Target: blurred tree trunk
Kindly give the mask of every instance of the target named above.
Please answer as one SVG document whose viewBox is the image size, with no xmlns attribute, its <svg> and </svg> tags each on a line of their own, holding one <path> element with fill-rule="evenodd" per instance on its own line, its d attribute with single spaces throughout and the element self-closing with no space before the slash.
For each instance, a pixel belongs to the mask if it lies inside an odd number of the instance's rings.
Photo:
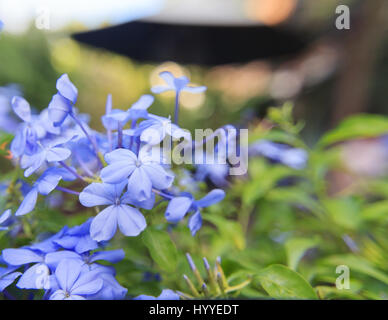
<svg viewBox="0 0 388 320">
<path fill-rule="evenodd" d="M 332 124 L 335 124 L 348 115 L 360 112 L 366 111 L 368 100 L 369 85 L 377 56 L 376 53 L 383 37 L 385 29 L 385 12 L 387 8 L 388 0 L 371 0 L 362 2 L 360 14 L 356 19 L 351 20 L 350 30 L 342 30 L 338 32 L 348 33 L 344 41 L 343 48 L 343 54 L 335 91 L 334 109 L 332 115 Z M 353 12 L 351 11 L 351 17 Z"/>
</svg>

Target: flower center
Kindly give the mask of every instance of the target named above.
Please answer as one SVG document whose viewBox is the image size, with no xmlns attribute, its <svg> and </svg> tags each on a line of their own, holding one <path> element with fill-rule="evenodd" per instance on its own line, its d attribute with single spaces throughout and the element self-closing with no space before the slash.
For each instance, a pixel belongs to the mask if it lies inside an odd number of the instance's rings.
<svg viewBox="0 0 388 320">
<path fill-rule="evenodd" d="M 115 205 L 120 205 L 121 202 L 119 197 L 116 197 L 115 200 Z"/>
<path fill-rule="evenodd" d="M 136 167 L 139 167 L 143 164 L 142 163 L 139 159 L 135 161 L 137 162 L 135 163 Z"/>
</svg>

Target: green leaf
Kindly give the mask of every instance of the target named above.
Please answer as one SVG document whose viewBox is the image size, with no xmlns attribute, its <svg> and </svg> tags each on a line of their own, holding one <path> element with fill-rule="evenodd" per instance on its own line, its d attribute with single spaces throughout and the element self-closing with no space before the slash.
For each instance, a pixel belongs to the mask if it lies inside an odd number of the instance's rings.
<svg viewBox="0 0 388 320">
<path fill-rule="evenodd" d="M 296 270 L 297 267 L 299 262 L 307 250 L 317 245 L 318 242 L 317 239 L 299 238 L 293 238 L 288 240 L 285 244 L 285 250 L 286 248 L 288 266 L 293 270 Z"/>
<path fill-rule="evenodd" d="M 321 139 L 317 145 L 321 147 L 325 147 L 335 143 L 347 140 L 359 138 L 367 138 L 376 137 L 388 133 L 388 118 L 383 116 L 370 114 L 361 114 L 353 116 L 346 119 L 335 129 L 325 134 Z"/>
<path fill-rule="evenodd" d="M 142 234 L 142 239 L 150 254 L 152 258 L 158 265 L 161 269 L 167 272 L 172 272 L 176 270 L 177 264 L 177 250 L 168 233 L 167 232 L 150 228 L 147 228 Z"/>
<path fill-rule="evenodd" d="M 280 165 L 278 166 L 267 166 L 265 162 L 257 161 L 252 161 L 250 164 L 250 173 L 253 178 L 250 182 L 245 184 L 242 193 L 242 200 L 245 205 L 250 205 L 262 197 L 270 190 L 275 187 L 277 182 L 281 179 L 286 177 L 299 175 L 300 173 L 285 166 Z"/>
<path fill-rule="evenodd" d="M 285 266 L 276 264 L 268 267 L 262 270 L 258 275 L 260 283 L 264 289 L 271 297 L 281 299 L 287 299 L 291 298 L 298 299 L 317 299 L 317 296 L 314 290 L 310 285 L 301 275 Z"/>
<path fill-rule="evenodd" d="M 244 233 L 243 233 L 241 224 L 237 223 L 237 222 L 225 219 L 224 218 L 212 215 L 203 215 L 203 219 L 212 223 L 215 225 L 223 236 L 228 239 L 231 240 L 235 247 L 240 250 L 243 250 L 246 246 Z"/>
<path fill-rule="evenodd" d="M 343 198 L 333 198 L 327 199 L 323 201 L 328 213 L 336 224 L 342 227 L 353 230 L 357 229 L 361 222 L 361 206 L 359 200 L 355 198 L 349 197 Z"/>
<path fill-rule="evenodd" d="M 363 219 L 368 220 L 374 220 L 379 221 L 379 220 L 383 221 L 388 219 L 388 200 L 382 200 L 372 204 L 368 204 L 368 205 L 364 207 L 361 213 Z"/>
</svg>

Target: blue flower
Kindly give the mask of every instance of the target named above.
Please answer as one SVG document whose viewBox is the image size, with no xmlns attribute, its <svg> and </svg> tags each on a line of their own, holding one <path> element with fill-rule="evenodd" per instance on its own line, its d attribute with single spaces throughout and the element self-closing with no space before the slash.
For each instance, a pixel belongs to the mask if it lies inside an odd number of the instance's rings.
<svg viewBox="0 0 388 320">
<path fill-rule="evenodd" d="M 172 223 L 176 223 L 183 219 L 185 215 L 189 212 L 193 212 L 188 221 L 188 226 L 193 236 L 195 235 L 197 231 L 201 228 L 202 224 L 202 218 L 200 213 L 200 209 L 204 208 L 217 203 L 221 201 L 225 196 L 225 192 L 220 189 L 214 189 L 201 199 L 196 201 L 191 195 L 192 194 L 184 193 L 181 196 L 175 197 L 170 201 L 167 207 L 165 214 L 166 220 Z"/>
<path fill-rule="evenodd" d="M 179 300 L 180 298 L 180 296 L 175 292 L 169 289 L 164 289 L 158 297 L 151 296 L 147 295 L 140 295 L 134 298 L 134 300 Z"/>
<path fill-rule="evenodd" d="M 302 169 L 306 166 L 308 159 L 308 154 L 305 150 L 297 148 L 293 148 L 287 145 L 273 142 L 265 140 L 261 140 L 253 144 L 249 147 L 249 152 L 250 156 L 261 155 L 273 161 L 278 162 L 295 169 Z"/>
<path fill-rule="evenodd" d="M 1 33 L 4 27 L 4 23 L 0 20 L 0 31 Z"/>
<path fill-rule="evenodd" d="M 82 224 L 82 225 L 71 228 L 65 232 L 63 236 L 53 241 L 54 243 L 63 248 L 68 250 L 72 250 L 79 254 L 81 254 L 93 250 L 97 249 L 99 246 L 97 241 L 93 240 L 90 236 L 90 226 L 92 221 L 92 217 Z"/>
<path fill-rule="evenodd" d="M 195 176 L 196 180 L 202 181 L 208 178 L 215 186 L 220 187 L 226 187 L 228 184 L 227 177 L 229 174 L 229 168 L 228 164 L 222 164 L 216 163 L 214 164 L 201 164 L 197 165 L 197 170 Z"/>
<path fill-rule="evenodd" d="M 190 80 L 185 76 L 175 78 L 170 72 L 164 71 L 158 75 L 166 82 L 166 86 L 155 86 L 151 88 L 152 92 L 157 94 L 168 91 L 173 90 L 175 91 L 175 102 L 174 123 L 178 125 L 179 111 L 179 101 L 180 93 L 183 91 L 194 93 L 199 93 L 204 92 L 207 88 L 204 86 L 193 87 L 195 86 L 189 86 Z"/>
<path fill-rule="evenodd" d="M 191 139 L 191 136 L 189 132 L 180 128 L 175 124 L 173 124 L 169 118 L 161 117 L 153 115 L 150 115 L 148 120 L 141 122 L 137 130 L 137 134 L 140 134 L 140 140 L 145 143 L 152 145 L 159 144 L 166 136 L 170 136 L 174 140 L 178 140 L 182 138 L 186 139 Z"/>
<path fill-rule="evenodd" d="M 174 178 L 171 174 L 167 173 L 163 167 L 156 161 L 152 158 L 147 149 L 144 146 L 140 151 L 137 157 L 132 151 L 124 149 L 117 149 L 105 155 L 105 160 L 109 163 L 107 167 L 103 168 L 100 175 L 104 183 L 119 183 L 124 180 L 128 180 L 128 191 L 132 194 L 132 198 L 136 199 L 141 202 L 151 198 L 152 196 L 152 188 L 154 188 L 162 190 L 170 187 Z"/>
<path fill-rule="evenodd" d="M 40 168 L 46 161 L 50 163 L 63 161 L 70 157 L 72 151 L 62 146 L 74 137 L 68 137 L 66 138 L 61 138 L 45 142 L 47 143 L 39 143 L 38 148 L 35 154 L 31 155 L 24 155 L 21 160 L 21 168 L 26 169 L 23 176 L 28 177 Z"/>
<path fill-rule="evenodd" d="M 29 103 L 22 97 L 14 96 L 11 102 L 14 113 L 20 118 L 23 122 L 17 132 L 11 144 L 11 151 L 14 156 L 19 157 L 24 154 L 32 155 L 37 151 L 38 147 L 37 143 L 38 139 L 38 134 L 39 128 L 33 120 L 31 113 L 31 109 Z"/>
<path fill-rule="evenodd" d="M 16 285 L 18 288 L 25 289 L 39 289 L 37 280 L 41 274 L 39 271 L 41 269 L 46 271 L 46 276 L 42 284 L 43 285 L 47 282 L 49 273 L 47 265 L 45 263 L 45 255 L 47 254 L 39 250 L 33 250 L 27 247 L 15 249 L 5 249 L 2 251 L 2 255 L 5 262 L 11 266 L 15 267 L 19 267 L 23 265 L 27 265 L 34 264 L 26 269 Z"/>
<path fill-rule="evenodd" d="M 154 98 L 150 95 L 142 95 L 140 99 L 133 104 L 127 111 L 116 109 L 111 110 L 111 100 L 108 99 L 108 105 L 106 109 L 106 114 L 102 117 L 102 121 L 105 128 L 109 130 L 117 130 L 121 127 L 124 127 L 126 123 L 130 120 L 135 121 L 141 118 L 147 118 L 148 114 L 147 109 L 153 104 Z"/>
<path fill-rule="evenodd" d="M 92 295 L 88 295 L 87 299 L 94 300 L 118 300 L 123 299 L 126 295 L 128 290 L 120 285 L 117 281 L 112 273 L 105 272 L 101 272 L 98 276 L 99 278 L 103 280 L 103 285 L 101 289 L 96 294 Z"/>
<path fill-rule="evenodd" d="M 7 223 L 12 214 L 10 209 L 7 209 L 0 217 L 0 231 L 8 230 L 8 227 L 4 225 L 8 224 Z"/>
<path fill-rule="evenodd" d="M 55 271 L 55 277 L 58 287 L 50 296 L 49 300 L 85 300 L 87 295 L 91 295 L 97 293 L 103 286 L 103 280 L 98 277 L 98 272 L 86 271 L 78 261 L 71 259 L 63 259 L 58 265 Z"/>
<path fill-rule="evenodd" d="M 44 195 L 46 196 L 54 190 L 62 179 L 66 181 L 71 181 L 75 179 L 73 175 L 66 170 L 62 168 L 51 167 L 44 172 L 41 176 L 34 184 L 31 190 L 27 193 L 18 209 L 14 215 L 19 216 L 24 215 L 32 211 L 35 207 L 37 200 L 38 194 Z"/>
<path fill-rule="evenodd" d="M 79 197 L 81 204 L 87 207 L 92 207 L 102 205 L 107 205 L 109 206 L 99 213 L 93 220 L 90 227 L 90 234 L 92 238 L 97 241 L 101 241 L 110 240 L 116 232 L 118 226 L 121 232 L 127 236 L 136 236 L 144 230 L 146 226 L 146 221 L 141 212 L 137 209 L 128 205 L 132 203 L 131 198 L 128 192 L 122 194 L 125 187 L 125 183 L 116 184 L 98 183 L 92 183 L 83 190 Z"/>
<path fill-rule="evenodd" d="M 176 91 L 178 93 L 182 91 L 184 91 L 194 93 L 199 93 L 204 92 L 207 88 L 204 86 L 199 86 L 195 87 L 193 86 L 189 86 L 190 80 L 185 76 L 183 76 L 176 78 L 169 72 L 168 71 L 164 71 L 159 74 L 159 75 L 166 83 L 166 85 L 162 86 L 156 86 L 152 87 L 151 91 L 156 94 L 172 90 Z"/>
<path fill-rule="evenodd" d="M 63 74 L 57 81 L 56 86 L 58 93 L 54 95 L 48 107 L 50 120 L 51 119 L 56 127 L 61 126 L 67 117 L 67 116 L 71 114 L 73 110 L 73 105 L 76 103 L 78 95 L 78 90 L 70 80 L 67 74 Z"/>
</svg>

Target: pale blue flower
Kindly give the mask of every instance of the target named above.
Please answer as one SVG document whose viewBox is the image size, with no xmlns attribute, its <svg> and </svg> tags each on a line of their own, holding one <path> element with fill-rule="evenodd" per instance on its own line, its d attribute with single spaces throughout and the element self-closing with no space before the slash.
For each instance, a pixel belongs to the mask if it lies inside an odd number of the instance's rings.
<svg viewBox="0 0 388 320">
<path fill-rule="evenodd" d="M 225 196 L 225 192 L 220 189 L 214 189 L 201 199 L 196 201 L 189 193 L 182 193 L 182 195 L 173 198 L 169 203 L 166 210 L 165 214 L 166 220 L 172 223 L 176 223 L 183 219 L 188 212 L 193 212 L 188 221 L 188 226 L 193 236 L 195 235 L 197 231 L 201 228 L 202 224 L 202 218 L 200 213 L 200 209 L 204 208 L 217 203 L 221 201 Z"/>
<path fill-rule="evenodd" d="M 177 92 L 185 91 L 187 92 L 196 93 L 200 93 L 206 91 L 207 88 L 204 86 L 189 86 L 190 80 L 185 76 L 183 76 L 175 78 L 170 72 L 166 71 L 164 71 L 159 74 L 159 75 L 166 83 L 166 85 L 156 86 L 152 87 L 151 90 L 153 93 L 157 94 L 168 91 L 173 90 Z"/>
<path fill-rule="evenodd" d="M 152 188 L 162 190 L 170 187 L 173 181 L 174 176 L 166 172 L 164 168 L 150 155 L 148 149 L 143 147 L 137 156 L 132 151 L 124 149 L 117 149 L 105 155 L 105 160 L 109 163 L 107 167 L 103 168 L 100 175 L 102 180 L 106 183 L 118 183 L 127 180 L 128 186 L 128 190 L 131 194 L 133 198 L 141 202 L 151 198 L 152 196 Z"/>
<path fill-rule="evenodd" d="M 55 277 L 58 287 L 52 294 L 49 299 L 52 300 L 85 300 L 87 295 L 91 295 L 97 293 L 103 286 L 103 280 L 98 277 L 98 272 L 86 271 L 78 261 L 71 259 L 63 259 L 58 265 L 55 271 Z"/>
<path fill-rule="evenodd" d="M 90 234 L 92 238 L 97 241 L 103 241 L 110 240 L 116 232 L 118 226 L 121 232 L 127 236 L 136 236 L 142 232 L 146 226 L 146 220 L 139 210 L 129 205 L 132 203 L 131 198 L 128 192 L 122 194 L 126 184 L 125 182 L 117 184 L 99 183 L 93 183 L 86 187 L 81 193 L 79 197 L 81 204 L 87 207 L 91 207 L 105 205 L 109 206 L 100 212 L 93 220 L 90 227 Z"/>
</svg>

